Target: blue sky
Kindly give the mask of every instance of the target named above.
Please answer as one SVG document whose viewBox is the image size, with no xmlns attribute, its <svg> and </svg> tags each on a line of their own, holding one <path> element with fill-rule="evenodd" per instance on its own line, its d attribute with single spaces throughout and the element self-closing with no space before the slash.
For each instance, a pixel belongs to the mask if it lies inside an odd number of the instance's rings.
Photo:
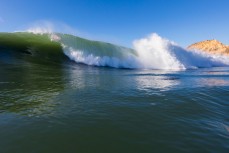
<svg viewBox="0 0 229 153">
<path fill-rule="evenodd" d="M 12 31 L 23 30 L 31 25 L 33 25 L 42 21 L 51 22 L 57 26 L 64 24 L 68 25 L 71 29 L 75 29 L 76 34 L 94 39 L 112 42 L 127 46 L 131 46 L 133 40 L 144 37 L 151 33 L 155 32 L 162 36 L 174 41 L 184 47 L 195 42 L 208 39 L 217 39 L 228 45 L 229 43 L 229 0 L 62 0 L 39 0 L 35 1 L 29 0 L 0 0 L 0 31 Z"/>
</svg>

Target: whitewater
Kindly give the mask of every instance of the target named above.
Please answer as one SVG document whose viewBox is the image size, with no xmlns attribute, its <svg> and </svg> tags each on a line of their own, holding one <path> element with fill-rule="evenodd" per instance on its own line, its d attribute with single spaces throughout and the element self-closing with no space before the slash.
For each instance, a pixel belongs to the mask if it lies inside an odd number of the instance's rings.
<svg viewBox="0 0 229 153">
<path fill-rule="evenodd" d="M 104 66 L 118 68 L 143 69 L 153 69 L 176 70 L 181 70 L 203 68 L 216 67 L 220 67 L 229 66 L 229 57 L 215 54 L 211 54 L 196 50 L 188 50 L 181 47 L 172 41 L 162 37 L 155 33 L 153 33 L 144 38 L 133 41 L 133 49 L 128 48 L 108 43 L 97 41 L 93 41 L 70 35 L 45 31 L 41 29 L 37 29 L 33 30 L 30 29 L 28 32 L 39 34 L 49 33 L 51 40 L 61 43 L 64 53 L 64 54 L 77 63 L 82 63 L 87 65 L 98 66 Z"/>
</svg>

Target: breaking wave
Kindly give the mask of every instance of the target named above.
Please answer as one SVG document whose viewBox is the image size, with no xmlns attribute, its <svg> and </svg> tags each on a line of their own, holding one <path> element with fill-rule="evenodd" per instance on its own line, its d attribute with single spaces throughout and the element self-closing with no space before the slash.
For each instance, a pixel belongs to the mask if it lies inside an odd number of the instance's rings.
<svg viewBox="0 0 229 153">
<path fill-rule="evenodd" d="M 195 51 L 187 50 L 177 45 L 173 42 L 168 40 L 161 37 L 155 33 L 153 33 L 147 37 L 137 40 L 133 41 L 133 49 L 123 47 L 107 43 L 96 41 L 87 40 L 82 38 L 70 35 L 60 34 L 53 34 L 51 37 L 52 40 L 55 40 L 61 43 L 65 54 L 72 60 L 78 63 L 83 63 L 88 65 L 101 66 L 106 66 L 118 68 L 149 69 L 169 69 L 180 70 L 212 67 L 227 66 L 229 65 L 229 58 L 226 56 L 218 55 L 214 55 L 206 53 L 199 51 Z"/>
<path fill-rule="evenodd" d="M 23 37 L 23 44 L 28 45 L 20 48 L 27 48 L 27 52 L 33 55 L 40 53 L 41 56 L 45 55 L 48 57 L 52 57 L 49 55 L 54 55 L 55 50 L 51 49 L 45 49 L 50 51 L 43 52 L 45 46 L 52 46 L 56 45 L 55 49 L 58 48 L 58 45 L 54 43 L 58 43 L 62 54 L 64 53 L 67 57 L 77 63 L 81 63 L 89 65 L 100 66 L 105 66 L 117 68 L 145 69 L 153 69 L 180 70 L 201 68 L 216 67 L 229 66 L 229 57 L 227 56 L 210 54 L 200 51 L 188 50 L 183 48 L 179 46 L 175 43 L 167 39 L 160 37 L 158 34 L 154 33 L 144 38 L 137 40 L 133 41 L 133 49 L 116 45 L 109 43 L 98 41 L 94 41 L 71 35 L 67 34 L 58 33 L 54 33 L 51 26 L 48 26 L 48 28 L 32 28 L 27 30 L 27 33 L 15 33 L 15 44 L 22 40 Z M 55 53 L 56 57 L 60 57 L 57 54 L 59 53 Z M 18 44 L 14 46 L 18 48 Z M 45 52 L 53 52 L 47 54 Z M 8 39 L 8 36 L 4 37 Z M 32 40 L 25 40 L 30 39 Z"/>
</svg>

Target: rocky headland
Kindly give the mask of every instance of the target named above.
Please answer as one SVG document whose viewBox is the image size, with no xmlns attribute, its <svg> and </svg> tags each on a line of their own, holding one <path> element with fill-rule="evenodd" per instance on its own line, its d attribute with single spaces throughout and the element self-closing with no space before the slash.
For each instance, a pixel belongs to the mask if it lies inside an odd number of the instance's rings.
<svg viewBox="0 0 229 153">
<path fill-rule="evenodd" d="M 225 55 L 229 56 L 229 46 L 225 45 L 217 40 L 205 40 L 207 41 L 202 41 L 197 43 L 191 44 L 193 45 L 188 46 L 188 49 L 193 50 L 199 50 L 213 54 L 218 54 Z"/>
</svg>

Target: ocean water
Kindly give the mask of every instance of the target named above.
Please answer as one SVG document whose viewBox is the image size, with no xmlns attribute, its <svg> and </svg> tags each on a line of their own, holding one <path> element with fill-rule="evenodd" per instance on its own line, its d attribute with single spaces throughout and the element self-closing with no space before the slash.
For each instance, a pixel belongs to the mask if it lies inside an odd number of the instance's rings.
<svg viewBox="0 0 229 153">
<path fill-rule="evenodd" d="M 229 148 L 229 72 L 229 68 L 206 68 L 194 70 L 177 71 L 159 70 L 145 70 L 117 69 L 105 67 L 95 67 L 72 63 L 62 64 L 27 62 L 20 59 L 13 59 L 7 58 L 7 60 L 1 60 L 0 74 L 0 153 L 16 153 L 20 152 L 47 153 L 53 152 L 57 153 L 68 152 L 92 153 L 111 152 L 135 153 L 170 152 L 228 152 Z"/>
<path fill-rule="evenodd" d="M 189 52 L 157 36 L 157 35 L 134 42 L 136 51 L 105 44 L 105 50 L 103 44 L 97 42 L 83 43 L 79 46 L 70 46 L 66 43 L 75 44 L 67 39 L 63 51 L 71 60 L 62 59 L 62 55 L 55 55 L 47 51 L 41 55 L 37 48 L 30 45 L 24 53 L 14 51 L 15 48 L 6 49 L 0 41 L 0 153 L 7 153 L 61 153 L 65 152 L 94 153 L 150 153 L 154 152 L 165 153 L 170 152 L 181 153 L 185 152 L 189 153 L 198 152 L 227 153 L 229 149 L 229 68 L 226 61 L 227 57 L 209 55 Z M 151 40 L 158 43 L 151 46 Z M 106 52 L 108 48 L 112 48 L 110 52 Z M 149 52 L 156 49 L 156 53 Z"/>
</svg>

